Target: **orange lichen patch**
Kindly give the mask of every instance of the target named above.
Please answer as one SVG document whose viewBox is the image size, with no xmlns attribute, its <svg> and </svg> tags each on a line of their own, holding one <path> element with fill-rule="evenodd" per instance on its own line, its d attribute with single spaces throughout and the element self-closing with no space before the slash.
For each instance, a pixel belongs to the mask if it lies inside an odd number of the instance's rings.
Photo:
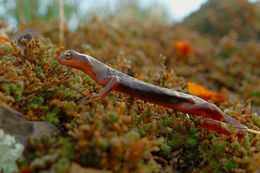
<svg viewBox="0 0 260 173">
<path fill-rule="evenodd" d="M 216 102 L 221 102 L 226 100 L 226 97 L 222 95 L 221 94 L 205 88 L 202 86 L 198 84 L 192 82 L 188 82 L 188 90 L 190 94 L 197 96 L 205 100 L 212 100 Z"/>
<path fill-rule="evenodd" d="M 185 40 L 178 40 L 174 41 L 173 45 L 176 50 L 181 53 L 184 58 L 185 58 L 189 55 L 193 53 L 193 49 L 194 50 L 192 45 L 189 41 Z"/>
<path fill-rule="evenodd" d="M 3 42 L 9 42 L 10 44 L 10 40 L 6 37 L 4 37 L 0 36 L 0 44 Z"/>
</svg>

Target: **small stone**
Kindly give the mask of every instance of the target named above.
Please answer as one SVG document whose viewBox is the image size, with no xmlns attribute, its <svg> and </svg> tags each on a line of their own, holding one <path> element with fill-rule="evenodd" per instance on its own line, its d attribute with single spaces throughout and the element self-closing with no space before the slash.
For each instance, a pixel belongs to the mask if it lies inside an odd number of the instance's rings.
<svg viewBox="0 0 260 173">
<path fill-rule="evenodd" d="M 112 171 L 106 170 L 97 169 L 91 168 L 86 168 L 82 167 L 76 163 L 72 163 L 70 167 L 69 173 L 70 172 L 71 173 L 112 173 Z"/>
<path fill-rule="evenodd" d="M 57 128 L 53 125 L 51 123 L 45 122 L 30 121 L 26 120 L 22 114 L 4 105 L 0 104 L 0 129 L 2 129 L 5 133 L 15 137 L 16 141 L 24 145 L 25 147 L 27 144 L 27 138 L 31 136 L 31 137 L 40 138 L 44 136 L 44 135 L 48 136 L 52 136 L 53 135 L 57 132 Z"/>
</svg>

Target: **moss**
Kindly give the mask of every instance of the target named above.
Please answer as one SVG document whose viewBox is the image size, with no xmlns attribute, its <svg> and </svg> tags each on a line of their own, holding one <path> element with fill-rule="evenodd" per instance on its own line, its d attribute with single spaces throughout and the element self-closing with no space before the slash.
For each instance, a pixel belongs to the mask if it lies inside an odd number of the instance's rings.
<svg viewBox="0 0 260 173">
<path fill-rule="evenodd" d="M 71 88 L 67 88 L 65 89 L 63 94 L 64 98 L 73 98 L 73 97 L 75 93 L 75 92 L 70 89 Z"/>
<path fill-rule="evenodd" d="M 254 124 L 256 124 L 260 129 L 260 117 L 256 115 L 255 116 L 254 114 L 253 119 Z"/>
<path fill-rule="evenodd" d="M 98 145 L 103 149 L 101 150 L 106 150 L 107 149 L 109 145 L 108 141 L 104 138 L 99 138 L 98 141 Z"/>
<path fill-rule="evenodd" d="M 186 142 L 186 146 L 189 148 L 192 148 L 196 146 L 197 144 L 197 140 L 193 138 L 188 138 Z"/>
<path fill-rule="evenodd" d="M 60 159 L 56 162 L 58 163 L 53 164 L 51 168 L 51 170 L 52 170 L 57 173 L 66 172 L 69 170 L 70 164 L 69 160 L 66 158 L 64 157 Z"/>
<path fill-rule="evenodd" d="M 124 142 L 129 144 L 130 143 L 136 141 L 140 139 L 140 135 L 136 130 L 132 130 L 130 131 L 126 134 L 124 138 Z"/>
<path fill-rule="evenodd" d="M 39 73 L 41 71 L 41 67 L 38 66 L 34 68 L 35 73 Z"/>
<path fill-rule="evenodd" d="M 169 155 L 170 153 L 171 155 L 170 147 L 166 144 L 164 143 L 160 145 L 162 157 L 163 156 L 167 158 Z"/>
<path fill-rule="evenodd" d="M 144 116 L 146 119 L 150 119 L 151 115 L 152 117 L 151 110 L 151 109 L 152 108 L 148 107 L 145 112 L 145 116 Z"/>
<path fill-rule="evenodd" d="M 209 164 L 213 169 L 214 167 L 214 171 L 215 173 L 219 172 L 220 167 L 221 169 L 221 164 L 219 160 L 213 159 L 212 159 Z"/>
<path fill-rule="evenodd" d="M 142 122 L 143 118 L 143 116 L 142 115 L 138 115 L 136 119 L 136 124 L 140 124 Z"/>
<path fill-rule="evenodd" d="M 87 44 L 82 44 L 82 50 L 85 52 L 87 52 L 93 49 L 91 45 Z"/>
<path fill-rule="evenodd" d="M 226 168 L 230 170 L 237 168 L 236 164 L 232 162 L 231 163 L 228 159 L 226 162 Z"/>
<path fill-rule="evenodd" d="M 117 115 L 111 114 L 109 114 L 108 117 L 109 122 L 113 123 L 118 121 L 118 119 L 119 119 Z"/>
<path fill-rule="evenodd" d="M 68 139 L 64 138 L 60 138 L 58 142 L 60 144 L 62 148 L 61 153 L 60 153 L 62 157 L 65 157 L 71 160 L 75 158 L 74 153 L 74 149 L 73 145 Z"/>
<path fill-rule="evenodd" d="M 54 124 L 58 124 L 59 123 L 58 116 L 58 115 L 60 111 L 58 108 L 53 109 L 50 113 L 47 114 L 45 118 L 46 120 L 47 121 Z"/>
</svg>

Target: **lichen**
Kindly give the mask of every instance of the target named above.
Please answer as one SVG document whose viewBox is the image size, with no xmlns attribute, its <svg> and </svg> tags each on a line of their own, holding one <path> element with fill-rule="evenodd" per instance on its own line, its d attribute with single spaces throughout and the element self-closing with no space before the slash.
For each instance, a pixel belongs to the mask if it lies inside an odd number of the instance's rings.
<svg viewBox="0 0 260 173">
<path fill-rule="evenodd" d="M 16 160 L 22 155 L 24 148 L 25 147 L 21 144 L 16 142 L 14 137 L 4 133 L 4 131 L 0 129 L 0 168 L 0 172 L 9 173 L 10 173 L 14 172 L 18 170 L 16 163 Z"/>
</svg>

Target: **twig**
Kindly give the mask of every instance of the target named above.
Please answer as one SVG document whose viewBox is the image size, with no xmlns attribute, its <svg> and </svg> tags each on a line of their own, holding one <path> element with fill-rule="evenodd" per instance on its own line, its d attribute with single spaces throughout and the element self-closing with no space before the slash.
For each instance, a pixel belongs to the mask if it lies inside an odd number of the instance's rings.
<svg viewBox="0 0 260 173">
<path fill-rule="evenodd" d="M 260 135 L 260 131 L 249 129 L 247 129 L 248 132 Z"/>
<path fill-rule="evenodd" d="M 16 0 L 16 8 L 18 15 L 18 21 L 21 28 L 24 26 L 24 16 L 23 9 L 21 8 L 23 8 L 22 4 L 22 0 Z"/>
<path fill-rule="evenodd" d="M 59 46 L 61 46 L 64 42 L 64 13 L 63 0 L 59 0 L 59 21 L 60 19 L 59 24 L 59 31 L 60 29 L 59 36 Z"/>
</svg>

